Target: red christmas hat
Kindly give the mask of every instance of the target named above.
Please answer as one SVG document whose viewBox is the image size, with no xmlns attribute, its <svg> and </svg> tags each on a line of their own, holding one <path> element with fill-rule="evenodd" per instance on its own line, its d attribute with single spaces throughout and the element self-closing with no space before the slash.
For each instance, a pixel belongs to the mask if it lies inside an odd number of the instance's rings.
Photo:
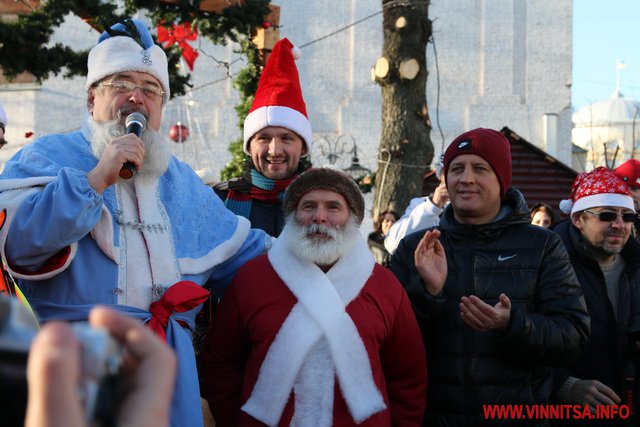
<svg viewBox="0 0 640 427">
<path fill-rule="evenodd" d="M 629 187 L 640 188 L 640 161 L 633 159 L 629 159 L 614 170 L 614 173 L 626 183 Z"/>
<path fill-rule="evenodd" d="M 300 86 L 298 71 L 294 60 L 300 56 L 300 52 L 288 39 L 284 38 L 276 43 L 261 76 L 255 96 L 249 113 L 244 122 L 244 152 L 249 154 L 249 140 L 259 131 L 269 126 L 283 127 L 292 130 L 304 140 L 307 149 L 305 153 L 310 154 L 312 143 L 312 132 Z"/>
<path fill-rule="evenodd" d="M 488 162 L 496 175 L 500 184 L 501 190 L 501 195 L 503 198 L 511 184 L 512 172 L 510 145 L 505 136 L 495 130 L 483 128 L 477 128 L 459 135 L 449 146 L 445 152 L 443 161 L 444 167 L 445 181 L 447 175 L 450 163 L 456 157 L 463 154 L 473 154 L 481 157 Z"/>
<path fill-rule="evenodd" d="M 576 178 L 572 186 L 571 193 L 571 199 L 560 201 L 560 209 L 567 214 L 571 214 L 585 210 L 594 207 L 618 207 L 627 208 L 635 211 L 633 199 L 626 184 L 617 176 L 611 171 L 604 167 L 598 167 L 590 172 L 580 173 Z"/>
</svg>

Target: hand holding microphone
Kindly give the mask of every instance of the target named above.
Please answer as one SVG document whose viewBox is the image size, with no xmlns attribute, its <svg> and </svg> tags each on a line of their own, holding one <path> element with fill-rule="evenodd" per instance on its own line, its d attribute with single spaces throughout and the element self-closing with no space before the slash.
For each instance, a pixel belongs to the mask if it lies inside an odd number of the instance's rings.
<svg viewBox="0 0 640 427">
<path fill-rule="evenodd" d="M 144 115 L 139 112 L 133 112 L 126 117 L 125 124 L 126 129 L 125 134 L 131 134 L 129 133 L 135 134 L 139 138 L 141 137 L 142 133 L 146 127 L 147 121 Z M 136 173 L 136 169 L 135 165 L 131 162 L 126 162 L 122 167 L 119 173 L 119 176 L 124 179 L 129 179 Z"/>
</svg>

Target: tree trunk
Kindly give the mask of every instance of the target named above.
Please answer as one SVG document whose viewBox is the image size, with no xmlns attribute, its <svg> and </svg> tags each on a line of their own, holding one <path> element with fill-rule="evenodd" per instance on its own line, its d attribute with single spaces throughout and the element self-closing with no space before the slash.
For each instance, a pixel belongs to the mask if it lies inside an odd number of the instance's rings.
<svg viewBox="0 0 640 427">
<path fill-rule="evenodd" d="M 401 215 L 412 197 L 419 196 L 424 174 L 428 171 L 434 152 L 429 134 L 431 127 L 426 100 L 426 47 L 431 34 L 431 22 L 428 18 L 428 0 L 382 0 L 384 37 L 383 56 L 389 62 L 389 71 L 384 75 L 374 74 L 376 82 L 382 86 L 382 125 L 376 181 L 376 189 L 373 206 L 374 220 L 384 209 L 394 209 Z M 416 74 L 415 63 L 419 66 Z"/>
</svg>

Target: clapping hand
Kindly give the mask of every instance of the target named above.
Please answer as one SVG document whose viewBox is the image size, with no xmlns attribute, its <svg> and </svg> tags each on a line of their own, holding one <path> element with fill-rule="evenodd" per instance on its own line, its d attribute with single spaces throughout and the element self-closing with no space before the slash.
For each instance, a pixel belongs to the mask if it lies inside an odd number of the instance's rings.
<svg viewBox="0 0 640 427">
<path fill-rule="evenodd" d="M 447 275 L 447 264 L 446 255 L 443 246 L 439 240 L 441 234 L 439 230 L 436 229 L 426 232 L 416 248 L 414 254 L 414 261 L 419 274 L 425 284 L 425 288 L 430 294 L 435 296 L 440 293 L 444 285 Z"/>
</svg>

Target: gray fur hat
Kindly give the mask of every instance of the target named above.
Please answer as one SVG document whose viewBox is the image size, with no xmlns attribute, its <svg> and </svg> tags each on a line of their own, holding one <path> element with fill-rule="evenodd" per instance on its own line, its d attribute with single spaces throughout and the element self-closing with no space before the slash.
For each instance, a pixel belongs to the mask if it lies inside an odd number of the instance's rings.
<svg viewBox="0 0 640 427">
<path fill-rule="evenodd" d="M 300 200 L 303 196 L 311 191 L 320 189 L 332 191 L 342 195 L 345 199 L 358 224 L 361 224 L 364 217 L 364 199 L 358 186 L 354 180 L 346 174 L 338 170 L 331 168 L 312 168 L 303 173 L 290 184 L 285 193 L 284 197 L 283 208 L 285 216 L 295 211 Z"/>
</svg>

